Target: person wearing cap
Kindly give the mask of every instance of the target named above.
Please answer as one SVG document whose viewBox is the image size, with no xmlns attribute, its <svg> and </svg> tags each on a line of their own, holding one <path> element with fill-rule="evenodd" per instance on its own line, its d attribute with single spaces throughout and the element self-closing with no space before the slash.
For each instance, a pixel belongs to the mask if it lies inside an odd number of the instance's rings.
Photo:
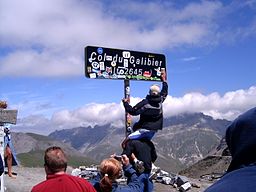
<svg viewBox="0 0 256 192">
<path fill-rule="evenodd" d="M 231 162 L 226 173 L 222 178 L 205 190 L 205 192 L 256 192 L 256 152 L 256 106 L 241 115 L 232 122 L 228 127 L 226 131 L 226 141 L 229 150 L 231 154 L 232 158 Z"/>
<path fill-rule="evenodd" d="M 147 95 L 145 99 L 144 99 L 138 103 L 133 107 L 131 106 L 126 98 L 122 100 L 126 112 L 133 116 L 140 115 L 139 121 L 134 124 L 133 129 L 133 133 L 132 133 L 122 142 L 122 146 L 124 149 L 126 142 L 130 139 L 136 139 L 145 138 L 151 140 L 157 131 L 162 129 L 163 125 L 163 113 L 162 104 L 166 98 L 168 94 L 168 86 L 166 78 L 166 74 L 164 70 L 161 74 L 162 83 L 162 87 L 161 91 L 159 85 L 152 85 L 149 90 L 149 94 Z"/>
</svg>

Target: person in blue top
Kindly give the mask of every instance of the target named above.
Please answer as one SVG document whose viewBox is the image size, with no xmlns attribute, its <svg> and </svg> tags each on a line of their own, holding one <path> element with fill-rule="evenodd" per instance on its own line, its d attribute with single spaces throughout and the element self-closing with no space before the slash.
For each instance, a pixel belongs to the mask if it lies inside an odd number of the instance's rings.
<svg viewBox="0 0 256 192">
<path fill-rule="evenodd" d="M 5 132 L 4 139 L 4 158 L 5 166 L 7 166 L 8 170 L 8 176 L 15 179 L 16 178 L 15 173 L 12 172 L 12 166 L 15 166 L 19 164 L 17 159 L 13 144 L 12 144 L 10 131 L 9 126 L 8 124 L 4 123 L 1 125 L 4 126 L 4 134 Z M 0 109 L 6 109 L 7 107 L 8 106 L 6 101 L 0 101 Z"/>
<path fill-rule="evenodd" d="M 16 178 L 16 173 L 13 173 L 12 170 L 12 166 L 16 166 L 18 165 L 18 161 L 16 155 L 13 144 L 12 143 L 11 138 L 10 131 L 8 127 L 5 127 L 4 132 L 5 132 L 4 141 L 4 146 L 5 150 L 4 154 L 5 160 L 5 165 L 7 166 L 8 172 L 8 176 L 12 178 Z"/>
<path fill-rule="evenodd" d="M 136 172 L 129 163 L 129 159 L 126 155 L 122 155 L 120 161 L 116 160 L 118 159 L 112 158 L 104 159 L 101 163 L 99 169 L 100 169 L 98 174 L 95 178 L 90 181 L 92 185 L 93 185 L 97 192 L 143 192 L 144 188 L 144 176 L 138 177 L 140 176 L 137 176 Z M 122 165 L 123 167 L 124 175 L 128 178 L 127 181 L 128 181 L 127 185 L 119 185 L 116 181 L 116 179 L 120 178 L 122 175 Z"/>
<path fill-rule="evenodd" d="M 232 122 L 228 127 L 226 131 L 226 141 L 232 157 L 232 160 L 228 168 L 227 172 L 221 179 L 204 191 L 207 192 L 256 192 L 256 106 L 241 115 Z"/>
</svg>

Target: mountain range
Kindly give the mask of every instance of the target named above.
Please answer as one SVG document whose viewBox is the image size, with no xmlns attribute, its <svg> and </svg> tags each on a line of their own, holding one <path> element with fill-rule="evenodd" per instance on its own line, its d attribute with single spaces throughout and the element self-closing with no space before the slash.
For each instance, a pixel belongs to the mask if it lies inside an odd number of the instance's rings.
<svg viewBox="0 0 256 192">
<path fill-rule="evenodd" d="M 155 164 L 168 171 L 177 172 L 189 166 L 202 159 L 211 151 L 218 146 L 225 132 L 226 127 L 230 122 L 226 120 L 214 119 L 201 113 L 186 113 L 164 119 L 164 126 L 163 130 L 157 132 L 152 141 L 154 143 L 157 150 L 158 158 Z M 124 131 L 124 127 L 115 127 L 108 124 L 107 125 L 91 127 L 80 127 L 69 129 L 55 131 L 48 135 L 51 138 L 60 141 L 74 148 L 87 157 L 100 161 L 112 154 L 117 153 L 117 154 L 122 152 L 120 145 L 125 136 Z"/>
<path fill-rule="evenodd" d="M 158 158 L 154 165 L 158 166 L 167 171 L 174 172 L 178 172 L 201 160 L 219 146 L 220 142 L 224 135 L 226 127 L 230 122 L 226 120 L 214 119 L 201 113 L 186 113 L 164 119 L 164 126 L 163 130 L 157 132 L 152 140 L 157 150 Z M 13 142 L 17 153 L 23 164 L 34 166 L 38 165 L 38 161 L 42 164 L 43 151 L 49 146 L 54 145 L 58 145 L 64 148 L 67 154 L 71 157 L 74 164 L 88 164 L 92 163 L 97 164 L 103 159 L 114 153 L 118 154 L 122 152 L 120 144 L 125 136 L 125 132 L 124 127 L 117 127 L 107 124 L 107 125 L 91 127 L 77 127 L 69 129 L 57 130 L 51 133 L 47 136 L 44 136 L 32 133 L 12 133 Z M 32 158 L 35 165 L 31 164 L 30 159 Z"/>
</svg>

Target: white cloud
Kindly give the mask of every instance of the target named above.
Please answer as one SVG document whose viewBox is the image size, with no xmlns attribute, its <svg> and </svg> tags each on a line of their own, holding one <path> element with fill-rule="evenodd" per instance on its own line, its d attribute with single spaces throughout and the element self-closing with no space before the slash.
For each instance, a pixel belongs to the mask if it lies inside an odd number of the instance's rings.
<svg viewBox="0 0 256 192">
<path fill-rule="evenodd" d="M 11 1 L 1 1 L 0 16 L 1 21 L 0 24 L 1 49 L 12 48 L 4 55 L 0 55 L 0 75 L 15 76 L 64 76 L 81 74 L 83 70 L 83 48 L 87 45 L 99 45 L 107 47 L 116 47 L 140 50 L 160 50 L 185 45 L 190 45 L 199 46 L 209 44 L 217 29 L 214 19 L 218 13 L 222 10 L 222 4 L 219 2 L 203 1 L 198 3 L 190 3 L 182 8 L 178 9 L 167 1 L 160 2 L 146 2 L 140 3 L 136 1 L 117 1 L 113 4 L 105 4 L 101 2 L 70 0 L 40 0 L 36 1 L 28 0 L 13 0 Z M 33 73 L 27 73 L 28 69 L 35 72 Z"/>
<path fill-rule="evenodd" d="M 83 68 L 84 68 L 79 59 L 78 53 L 77 56 L 68 54 L 64 55 L 53 54 L 52 51 L 39 53 L 33 50 L 25 50 L 23 51 L 17 51 L 8 55 L 4 58 L 0 59 L 1 64 L 0 71 L 1 75 L 7 74 L 11 76 L 26 76 L 37 77 L 42 75 L 47 77 L 56 76 L 63 76 L 81 74 L 83 73 Z"/>
<path fill-rule="evenodd" d="M 55 125 L 60 126 L 66 126 L 70 127 L 75 126 L 86 126 L 90 125 L 91 126 L 108 124 L 119 120 L 122 116 L 122 113 L 124 117 L 124 112 L 122 109 L 120 104 L 111 103 L 103 104 L 92 103 L 85 105 L 85 106 L 72 111 L 65 110 L 57 112 L 53 115 L 51 120 Z"/>
<path fill-rule="evenodd" d="M 192 56 L 192 57 L 183 58 L 182 60 L 186 62 L 190 61 L 194 61 L 199 59 L 199 57 Z"/>
<path fill-rule="evenodd" d="M 232 120 L 236 117 L 241 113 L 247 110 L 252 107 L 256 107 L 255 95 L 256 97 L 256 87 L 252 86 L 247 90 L 240 90 L 229 92 L 221 96 L 217 93 L 212 93 L 208 95 L 204 95 L 198 92 L 190 93 L 186 94 L 180 98 L 174 98 L 170 96 L 165 103 L 165 114 L 172 115 L 182 113 L 187 111 L 190 112 L 202 112 L 207 115 L 209 115 L 216 119 L 225 119 Z"/>
<path fill-rule="evenodd" d="M 164 104 L 164 116 L 168 117 L 185 112 L 202 112 L 207 115 L 209 115 L 216 119 L 225 119 L 232 120 L 242 113 L 251 108 L 256 106 L 256 86 L 252 86 L 247 90 L 240 90 L 228 92 L 221 97 L 218 93 L 214 93 L 207 95 L 195 92 L 189 93 L 179 98 L 168 96 Z M 50 119 L 44 117 L 39 115 L 35 116 L 30 116 L 19 120 L 15 130 L 21 131 L 32 131 L 47 134 L 55 130 L 71 128 L 82 126 L 91 126 L 108 124 L 123 125 L 124 119 L 124 109 L 121 103 L 109 103 L 103 104 L 95 103 L 91 103 L 77 109 L 72 110 L 61 110 L 54 113 Z M 131 98 L 131 104 L 132 106 L 141 100 L 141 98 Z M 134 121 L 136 121 L 135 117 Z"/>
</svg>

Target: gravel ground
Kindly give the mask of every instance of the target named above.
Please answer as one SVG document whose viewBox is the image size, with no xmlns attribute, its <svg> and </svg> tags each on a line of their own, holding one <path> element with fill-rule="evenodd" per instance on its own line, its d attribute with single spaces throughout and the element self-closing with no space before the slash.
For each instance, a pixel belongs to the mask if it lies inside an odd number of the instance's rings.
<svg viewBox="0 0 256 192">
<path fill-rule="evenodd" d="M 44 180 L 45 180 L 45 173 L 43 168 L 36 168 L 18 167 L 14 167 L 14 172 L 18 173 L 16 180 L 11 178 L 6 175 L 4 175 L 4 184 L 6 189 L 5 192 L 27 192 L 31 191 L 32 187 L 38 183 Z M 204 181 L 203 182 L 198 180 L 192 179 L 189 180 L 191 184 L 193 183 L 197 184 L 200 188 L 193 187 L 187 192 L 203 192 L 206 188 L 212 184 L 212 183 Z M 158 183 L 154 183 L 155 188 L 155 192 L 177 192 L 178 190 L 172 186 L 170 185 L 166 185 Z M 68 173 L 70 173 L 72 169 L 68 167 Z"/>
<path fill-rule="evenodd" d="M 44 169 L 42 168 L 35 168 L 15 167 L 14 170 L 18 174 L 16 178 L 16 179 L 11 178 L 6 175 L 4 177 L 4 184 L 6 189 L 5 192 L 27 192 L 31 191 L 32 187 L 36 184 L 44 180 L 45 180 L 45 176 Z"/>
</svg>

